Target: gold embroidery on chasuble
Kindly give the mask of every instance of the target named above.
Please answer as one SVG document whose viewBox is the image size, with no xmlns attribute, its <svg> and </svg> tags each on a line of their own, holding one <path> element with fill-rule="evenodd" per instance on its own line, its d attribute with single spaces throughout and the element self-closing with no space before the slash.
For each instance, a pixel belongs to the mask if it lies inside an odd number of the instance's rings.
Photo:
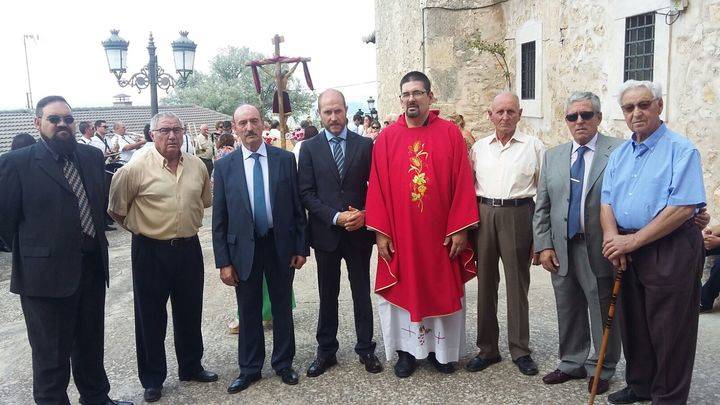
<svg viewBox="0 0 720 405">
<path fill-rule="evenodd" d="M 411 199 L 412 202 L 416 202 L 421 212 L 423 211 L 423 199 L 427 190 L 428 177 L 424 171 L 424 163 L 427 159 L 429 155 L 424 149 L 424 145 L 420 140 L 416 140 L 409 148 L 410 162 L 410 167 L 408 172 L 413 174 L 412 180 Z"/>
</svg>

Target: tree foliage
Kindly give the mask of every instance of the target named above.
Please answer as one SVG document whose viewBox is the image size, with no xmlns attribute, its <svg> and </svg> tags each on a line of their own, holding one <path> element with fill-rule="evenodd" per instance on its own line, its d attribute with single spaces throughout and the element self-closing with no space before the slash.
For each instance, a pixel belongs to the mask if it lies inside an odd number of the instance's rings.
<svg viewBox="0 0 720 405">
<path fill-rule="evenodd" d="M 230 115 L 232 115 L 238 105 L 246 103 L 254 105 L 259 108 L 264 117 L 271 117 L 272 111 L 272 100 L 276 87 L 274 78 L 260 70 L 260 77 L 262 90 L 261 94 L 257 94 L 254 87 L 251 68 L 245 65 L 251 60 L 266 59 L 264 55 L 251 51 L 246 47 L 229 47 L 224 49 L 212 59 L 209 73 L 194 72 L 189 78 L 188 84 L 184 87 L 176 87 L 170 95 L 163 99 L 164 103 L 172 105 L 187 104 L 197 105 Z M 292 115 L 297 122 L 312 115 L 316 96 L 305 87 L 293 76 L 288 82 L 288 91 L 293 111 Z M 275 66 L 268 66 L 273 73 Z"/>
<path fill-rule="evenodd" d="M 502 70 L 502 73 L 507 85 L 508 90 L 512 88 L 511 78 L 508 64 L 506 58 L 506 54 L 507 48 L 503 42 L 491 42 L 484 39 L 480 31 L 476 31 L 467 38 L 467 44 L 469 48 L 476 51 L 481 55 L 486 52 L 492 55 Z"/>
</svg>

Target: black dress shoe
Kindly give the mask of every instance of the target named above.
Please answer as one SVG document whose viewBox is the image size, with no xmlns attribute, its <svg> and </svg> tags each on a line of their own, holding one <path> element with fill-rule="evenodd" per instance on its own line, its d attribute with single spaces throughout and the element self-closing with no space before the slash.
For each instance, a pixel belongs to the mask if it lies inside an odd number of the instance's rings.
<svg viewBox="0 0 720 405">
<path fill-rule="evenodd" d="M 297 385 L 299 381 L 299 377 L 296 371 L 291 367 L 287 367 L 275 373 L 281 377 L 282 382 L 288 385 Z"/>
<path fill-rule="evenodd" d="M 117 229 L 116 227 L 110 226 L 109 225 L 105 227 L 105 231 L 107 232 L 108 231 L 113 231 Z"/>
<path fill-rule="evenodd" d="M 406 378 L 412 375 L 416 368 L 416 361 L 415 357 L 408 353 L 403 351 L 398 351 L 398 360 L 395 365 L 394 368 L 395 375 L 399 378 Z"/>
<path fill-rule="evenodd" d="M 134 403 L 130 401 L 123 401 L 108 399 L 105 404 L 106 405 L 134 405 Z"/>
<path fill-rule="evenodd" d="M 712 305 L 708 306 L 705 306 L 701 304 L 699 307 L 699 313 L 704 314 L 702 313 L 707 313 L 712 312 L 713 308 L 713 306 Z"/>
<path fill-rule="evenodd" d="M 179 381 L 186 381 L 207 382 L 213 382 L 218 380 L 218 376 L 217 374 L 204 369 L 192 375 L 188 376 L 179 377 Z"/>
<path fill-rule="evenodd" d="M 248 388 L 252 383 L 257 381 L 261 379 L 261 373 L 256 373 L 254 374 L 241 374 L 228 386 L 227 391 L 230 394 L 234 394 L 244 390 Z"/>
<path fill-rule="evenodd" d="M 530 356 L 531 355 L 526 355 L 512 361 L 517 365 L 520 372 L 526 375 L 530 376 L 538 374 L 538 370 L 537 366 Z"/>
<path fill-rule="evenodd" d="M 308 368 L 306 375 L 309 377 L 315 377 L 319 376 L 325 372 L 329 368 L 337 364 L 337 359 L 335 355 L 333 355 L 326 358 L 323 358 L 319 356 L 316 357 Z"/>
<path fill-rule="evenodd" d="M 642 397 L 634 393 L 634 391 L 628 385 L 626 387 L 609 395 L 608 397 L 608 401 L 613 404 L 629 404 L 637 402 L 648 401 L 652 398 Z"/>
<path fill-rule="evenodd" d="M 482 358 L 479 354 L 468 362 L 465 366 L 465 370 L 472 372 L 478 372 L 483 370 L 493 364 L 501 362 L 501 355 L 493 358 Z"/>
<path fill-rule="evenodd" d="M 158 387 L 160 388 L 146 388 L 144 392 L 144 400 L 147 402 L 155 402 L 159 400 L 162 396 L 162 387 Z"/>
<path fill-rule="evenodd" d="M 359 356 L 359 362 L 365 365 L 365 370 L 370 373 L 377 373 L 382 372 L 383 368 L 377 356 L 373 353 L 364 354 Z"/>
<path fill-rule="evenodd" d="M 428 356 L 428 362 L 438 371 L 445 374 L 450 374 L 454 372 L 455 368 L 453 364 L 449 363 L 443 364 L 438 361 L 434 352 L 430 352 Z"/>
<path fill-rule="evenodd" d="M 598 385 L 596 394 L 603 394 L 608 391 L 609 387 L 609 380 L 606 380 L 602 378 L 598 380 Z M 594 380 L 594 376 L 591 376 L 588 382 L 588 392 L 592 394 L 592 388 Z"/>
</svg>

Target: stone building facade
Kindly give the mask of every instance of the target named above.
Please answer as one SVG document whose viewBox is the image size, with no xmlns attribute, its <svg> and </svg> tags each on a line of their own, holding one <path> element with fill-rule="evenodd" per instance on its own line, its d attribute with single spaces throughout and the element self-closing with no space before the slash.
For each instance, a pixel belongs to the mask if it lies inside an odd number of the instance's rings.
<svg viewBox="0 0 720 405">
<path fill-rule="evenodd" d="M 539 137 L 549 147 L 569 140 L 569 134 L 564 121 L 564 101 L 572 91 L 583 90 L 595 92 L 601 97 L 603 113 L 602 132 L 619 137 L 629 137 L 617 100 L 617 90 L 627 74 L 637 74 L 629 68 L 646 67 L 639 74 L 649 74 L 663 85 L 664 118 L 671 128 L 689 137 L 701 150 L 709 208 L 715 223 L 720 219 L 720 60 L 720 0 L 549 0 L 376 0 L 376 39 L 378 70 L 378 108 L 381 114 L 400 111 L 398 82 L 406 71 L 421 70 L 429 74 L 437 100 L 435 104 L 446 117 L 453 112 L 463 114 L 468 128 L 478 139 L 492 132 L 486 111 L 494 95 L 508 87 L 500 67 L 489 53 L 480 54 L 468 46 L 468 36 L 478 31 L 485 40 L 505 44 L 512 91 L 520 94 L 524 85 L 522 130 Z"/>
</svg>

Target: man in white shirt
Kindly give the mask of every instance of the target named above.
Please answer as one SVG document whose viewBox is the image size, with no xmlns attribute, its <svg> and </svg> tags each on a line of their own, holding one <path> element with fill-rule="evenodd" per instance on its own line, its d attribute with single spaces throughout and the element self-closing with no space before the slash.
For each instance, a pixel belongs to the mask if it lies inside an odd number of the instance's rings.
<svg viewBox="0 0 720 405">
<path fill-rule="evenodd" d="M 532 220 L 535 196 L 545 147 L 539 139 L 522 133 L 516 129 L 522 113 L 517 95 L 505 91 L 495 97 L 487 114 L 495 128 L 495 133 L 474 143 L 471 152 L 471 161 L 475 175 L 475 183 L 480 218 L 477 240 L 479 294 L 478 299 L 478 328 L 477 344 L 480 353 L 465 366 L 468 371 L 477 372 L 501 360 L 498 347 L 499 332 L 497 309 L 499 274 L 498 261 L 502 259 L 505 277 L 507 296 L 508 340 L 511 357 L 523 374 L 534 375 L 538 373 L 538 368 L 530 356 L 529 341 L 528 292 L 530 279 L 529 270 L 533 253 Z"/>
<path fill-rule="evenodd" d="M 78 142 L 88 145 L 90 145 L 93 137 L 93 131 L 94 129 L 92 124 L 88 121 L 83 121 L 79 123 L 78 129 L 82 136 L 78 140 Z"/>
<path fill-rule="evenodd" d="M 182 148 L 182 152 L 193 155 L 195 155 L 196 151 L 195 150 L 195 142 L 193 138 L 190 134 L 188 129 L 187 124 L 185 124 L 184 131 L 184 136 Z"/>
<path fill-rule="evenodd" d="M 116 135 L 114 138 L 114 145 L 113 149 L 120 151 L 120 161 L 125 163 L 129 162 L 135 151 L 143 146 L 147 142 L 143 139 L 138 140 L 133 136 L 126 134 L 126 127 L 124 123 L 118 121 L 113 124 L 113 131 Z"/>
<path fill-rule="evenodd" d="M 97 120 L 94 124 L 95 131 L 89 144 L 97 148 L 103 153 L 106 158 L 114 152 L 111 141 L 107 135 L 107 130 L 108 126 L 106 120 Z"/>
</svg>

